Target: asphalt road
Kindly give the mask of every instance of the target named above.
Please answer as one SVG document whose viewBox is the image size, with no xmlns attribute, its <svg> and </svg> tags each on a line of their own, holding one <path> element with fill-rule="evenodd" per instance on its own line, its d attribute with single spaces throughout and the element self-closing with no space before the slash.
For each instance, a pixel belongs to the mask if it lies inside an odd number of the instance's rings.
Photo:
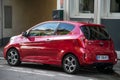
<svg viewBox="0 0 120 80">
<path fill-rule="evenodd" d="M 92 68 L 88 69 L 89 68 L 85 69 L 87 68 L 83 69 L 80 69 L 79 73 L 74 75 L 68 74 L 65 73 L 61 68 L 52 66 L 43 65 L 37 64 L 27 63 L 23 63 L 19 66 L 17 67 L 9 66 L 6 62 L 5 60 L 1 59 L 0 60 L 0 80 L 120 80 L 120 62 L 119 60 L 117 65 L 115 65 L 114 70 L 116 72 L 111 73 L 107 74 L 109 73 L 101 73 L 96 70 L 97 69 Z"/>
</svg>

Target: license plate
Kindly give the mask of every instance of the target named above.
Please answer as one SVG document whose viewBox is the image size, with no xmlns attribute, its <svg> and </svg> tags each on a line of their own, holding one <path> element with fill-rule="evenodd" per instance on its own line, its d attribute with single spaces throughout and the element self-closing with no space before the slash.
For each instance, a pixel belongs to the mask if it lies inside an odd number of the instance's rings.
<svg viewBox="0 0 120 80">
<path fill-rule="evenodd" d="M 98 60 L 109 60 L 109 56 L 107 55 L 97 55 L 96 58 Z"/>
</svg>

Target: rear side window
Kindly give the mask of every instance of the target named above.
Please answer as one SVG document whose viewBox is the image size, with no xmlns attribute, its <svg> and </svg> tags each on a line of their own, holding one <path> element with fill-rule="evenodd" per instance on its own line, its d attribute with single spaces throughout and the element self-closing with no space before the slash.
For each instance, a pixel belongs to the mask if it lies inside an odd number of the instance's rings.
<svg viewBox="0 0 120 80">
<path fill-rule="evenodd" d="M 60 24 L 57 29 L 56 34 L 59 35 L 66 35 L 67 34 L 74 29 L 74 25 L 66 23 L 60 23 Z"/>
<path fill-rule="evenodd" d="M 106 31 L 104 27 L 92 26 L 84 26 L 82 27 L 81 28 L 81 29 L 85 36 L 88 40 L 109 40 L 110 38 L 110 37 Z"/>
</svg>

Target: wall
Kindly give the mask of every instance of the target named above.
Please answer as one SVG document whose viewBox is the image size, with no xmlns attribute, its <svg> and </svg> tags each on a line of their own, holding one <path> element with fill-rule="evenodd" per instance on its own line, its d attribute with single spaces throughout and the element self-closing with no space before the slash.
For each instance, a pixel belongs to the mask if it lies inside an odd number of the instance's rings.
<svg viewBox="0 0 120 80">
<path fill-rule="evenodd" d="M 108 31 L 108 32 L 111 36 L 114 42 L 114 43 L 116 50 L 120 50 L 120 19 L 103 19 L 102 18 L 101 23 L 105 25 Z"/>
<path fill-rule="evenodd" d="M 12 28 L 4 28 L 3 32 L 3 35 L 4 39 L 8 37 L 12 37 L 11 36 L 19 34 L 29 28 L 38 23 L 48 20 L 52 20 L 52 10 L 56 9 L 57 7 L 57 0 L 2 0 L 4 1 L 3 4 L 6 5 L 12 6 Z M 4 27 L 4 25 L 2 26 Z"/>
<path fill-rule="evenodd" d="M 75 21 L 85 22 L 89 23 L 93 23 L 94 21 L 94 19 L 92 18 L 70 18 L 70 20 Z"/>
<path fill-rule="evenodd" d="M 26 18 L 28 22 L 28 26 L 32 26 L 40 22 L 48 20 L 52 20 L 52 10 L 55 9 L 56 9 L 57 5 L 57 1 L 55 0 L 50 1 L 52 0 L 37 0 L 33 1 L 35 0 L 31 0 L 27 1 L 29 0 L 24 0 L 25 5 L 25 9 L 26 13 L 24 13 L 28 15 L 26 17 L 28 18 Z"/>
</svg>

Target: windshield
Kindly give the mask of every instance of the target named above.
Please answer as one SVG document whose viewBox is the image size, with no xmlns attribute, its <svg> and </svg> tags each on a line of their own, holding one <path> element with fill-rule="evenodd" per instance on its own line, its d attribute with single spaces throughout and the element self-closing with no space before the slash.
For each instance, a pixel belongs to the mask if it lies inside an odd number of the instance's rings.
<svg viewBox="0 0 120 80">
<path fill-rule="evenodd" d="M 109 40 L 110 38 L 110 37 L 106 31 L 104 27 L 94 26 L 84 26 L 82 27 L 81 28 L 81 29 L 85 36 L 88 40 Z"/>
</svg>

